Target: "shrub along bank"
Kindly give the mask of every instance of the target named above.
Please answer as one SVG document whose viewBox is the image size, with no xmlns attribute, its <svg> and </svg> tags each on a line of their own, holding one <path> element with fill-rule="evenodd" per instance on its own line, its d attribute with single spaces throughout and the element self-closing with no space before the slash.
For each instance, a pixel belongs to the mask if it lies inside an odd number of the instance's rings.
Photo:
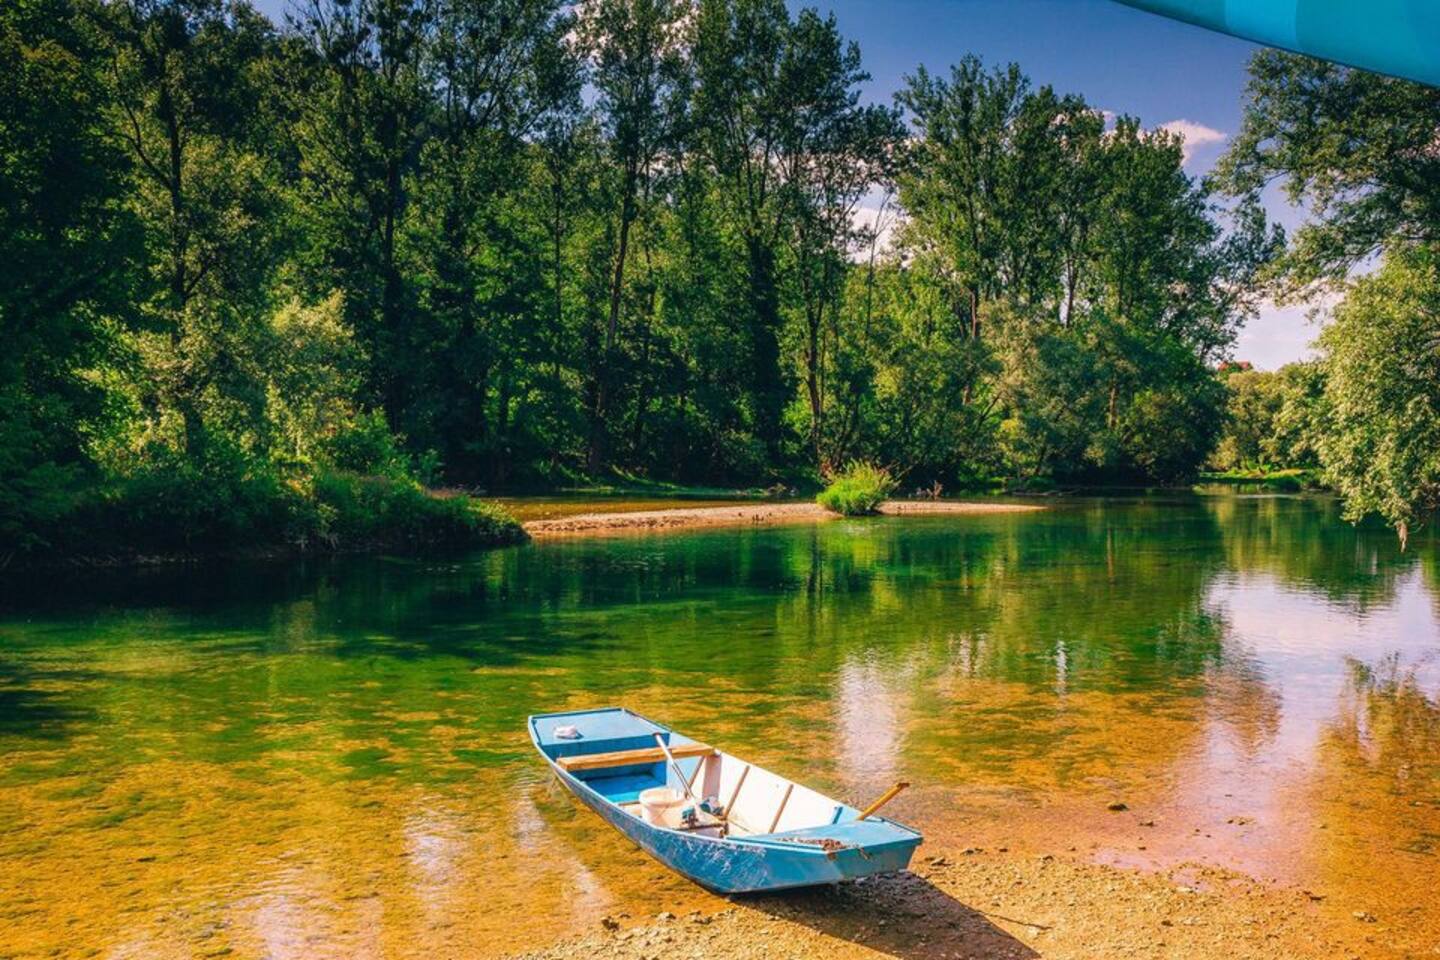
<svg viewBox="0 0 1440 960">
<path fill-rule="evenodd" d="M 889 495 L 894 492 L 898 483 L 886 468 L 863 462 L 853 462 L 833 477 L 829 485 L 817 497 L 817 501 L 822 507 L 845 516 L 856 516 L 874 514 Z"/>
<path fill-rule="evenodd" d="M 367 476 L 344 470 L 323 470 L 309 478 L 287 479 L 265 469 L 225 477 L 173 466 L 165 470 L 147 472 L 89 490 L 54 513 L 23 553 L 0 557 L 0 566 L 40 566 L 57 563 L 105 564 L 160 561 L 224 555 L 276 555 L 379 551 L 409 553 L 454 550 L 518 543 L 527 538 L 520 524 L 500 506 L 463 494 L 436 495 L 409 477 Z"/>
</svg>

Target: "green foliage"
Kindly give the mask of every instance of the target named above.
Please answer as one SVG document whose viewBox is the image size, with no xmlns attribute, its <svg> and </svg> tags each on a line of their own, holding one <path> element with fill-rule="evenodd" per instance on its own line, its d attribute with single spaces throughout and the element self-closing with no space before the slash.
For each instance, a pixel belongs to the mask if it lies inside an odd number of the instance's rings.
<svg viewBox="0 0 1440 960">
<path fill-rule="evenodd" d="M 1279 492 L 1298 492 L 1324 489 L 1323 477 L 1319 469 L 1292 468 L 1279 470 L 1258 469 L 1236 469 L 1219 472 L 1202 473 L 1200 480 L 1206 483 L 1220 483 L 1244 486 L 1256 486 Z"/>
<path fill-rule="evenodd" d="M 114 146 L 104 121 L 109 98 L 103 60 L 75 10 L 65 0 L 18 0 L 0 5 L 0 345 L 0 566 L 16 551 L 34 547 L 78 486 L 93 478 L 84 450 L 87 431 L 102 428 L 108 418 L 105 392 L 85 372 L 104 359 L 114 343 L 116 331 L 131 320 L 129 272 L 138 248 L 138 236 L 124 206 L 124 157 Z"/>
<path fill-rule="evenodd" d="M 1311 362 L 1289 364 L 1275 372 L 1245 371 L 1230 373 L 1221 377 L 1228 396 L 1225 429 L 1210 462 L 1213 468 L 1221 471 L 1244 470 L 1270 471 L 1280 467 L 1308 468 L 1318 466 L 1314 447 L 1320 426 L 1318 421 L 1320 397 L 1323 387 L 1323 374 L 1319 365 Z"/>
<path fill-rule="evenodd" d="M 879 507 L 894 491 L 898 484 L 888 469 L 867 462 L 853 461 L 832 478 L 827 486 L 817 497 L 817 503 L 828 510 L 846 516 L 858 516 L 876 513 Z"/>
<path fill-rule="evenodd" d="M 1440 462 L 1437 458 L 1437 344 L 1435 251 L 1440 240 L 1440 159 L 1433 147 L 1440 116 L 1440 90 L 1279 51 L 1262 51 L 1253 58 L 1244 126 L 1217 170 L 1217 180 L 1232 194 L 1252 199 L 1277 180 L 1291 199 L 1311 214 L 1267 275 L 1280 296 L 1304 298 L 1327 286 L 1345 292 L 1319 342 L 1323 360 L 1281 402 L 1276 429 L 1300 455 L 1317 454 L 1327 481 L 1343 495 L 1350 518 L 1377 512 L 1398 530 L 1402 542 L 1440 506 Z M 1351 272 L 1379 257 L 1384 263 L 1377 273 L 1351 280 Z M 1243 447 L 1227 459 L 1244 458 Z"/>
<path fill-rule="evenodd" d="M 1318 281 L 1338 281 L 1397 237 L 1428 243 L 1440 241 L 1440 157 L 1434 149 L 1435 131 L 1440 124 L 1440 89 L 1277 50 L 1262 50 L 1252 57 L 1243 126 L 1216 170 L 1217 180 L 1233 195 L 1256 197 L 1271 183 L 1279 180 L 1290 200 L 1312 214 L 1271 273 L 1282 293 L 1296 294 Z"/>
<path fill-rule="evenodd" d="M 212 442 L 204 464 L 179 456 L 153 461 L 144 470 L 81 495 L 43 527 L 44 544 L 30 552 L 39 561 L 78 557 L 98 562 L 223 553 L 329 552 L 379 549 L 401 551 L 490 546 L 523 541 L 523 528 L 499 507 L 462 495 L 437 498 L 412 480 L 326 469 L 301 483 L 247 463 L 243 454 Z"/>
<path fill-rule="evenodd" d="M 992 71 L 970 58 L 944 76 L 918 71 L 894 106 L 861 102 L 868 74 L 834 17 L 774 0 L 426 0 L 309 0 L 276 26 L 242 0 L 18 0 L 0 9 L 0 318 L 8 350 L 0 360 L 0 556 L 84 548 L 83 523 L 95 524 L 94 543 L 199 552 L 223 545 L 388 541 L 397 522 L 428 526 L 441 510 L 418 485 L 460 484 L 497 490 L 623 476 L 725 485 L 793 482 L 853 461 L 902 464 L 922 485 L 1185 476 L 1209 453 L 1220 402 L 1208 370 L 1253 306 L 1253 274 L 1273 243 L 1251 203 L 1222 223 L 1204 187 L 1183 173 L 1179 140 L 1123 117 L 1112 127 L 1080 97 L 1033 87 L 1015 65 Z M 125 509 L 155 528 L 121 521 Z"/>
<path fill-rule="evenodd" d="M 391 548 L 425 549 L 517 543 L 526 537 L 519 524 L 499 506 L 459 494 L 438 498 L 411 481 L 326 470 L 316 477 L 304 535 L 332 544 L 382 545 Z"/>
<path fill-rule="evenodd" d="M 312 307 L 294 298 L 272 315 L 266 337 L 265 362 L 260 375 L 263 386 L 267 432 L 274 459 L 299 465 L 325 460 L 347 469 L 368 470 L 381 468 L 355 462 L 358 455 L 346 450 L 350 435 L 366 431 L 384 431 L 390 451 L 386 457 L 370 456 L 371 462 L 388 464 L 403 459 L 396 449 L 396 440 L 381 416 L 358 414 L 356 400 L 360 391 L 366 359 L 343 317 L 343 298 L 337 293 Z"/>
<path fill-rule="evenodd" d="M 1105 417 L 1105 395 L 1099 358 L 1074 337 L 1036 325 L 1021 325 L 1003 347 L 1002 371 L 995 388 L 1007 414 L 998 427 L 997 437 L 1006 462 L 1014 467 L 1020 487 L 1032 487 L 1036 479 L 1054 472 L 1057 465 L 1081 464 L 1094 453 L 1093 430 Z"/>
<path fill-rule="evenodd" d="M 1193 477 L 1215 446 L 1223 423 L 1223 390 L 1198 363 L 1191 363 L 1188 377 L 1183 374 L 1175 383 L 1150 385 L 1138 391 L 1116 425 L 1123 462 L 1132 466 L 1136 474 L 1166 482 L 1176 482 Z"/>
<path fill-rule="evenodd" d="M 1239 323 L 1255 309 L 1251 279 L 1279 242 L 1252 205 L 1237 209 L 1228 234 L 1213 217 L 1205 188 L 1184 175 L 1179 140 L 1123 116 L 1107 131 L 1104 117 L 1078 96 L 1059 96 L 1047 87 L 1035 91 L 1017 67 L 990 70 L 968 57 L 943 77 L 919 69 L 900 96 L 918 129 L 908 168 L 899 180 L 899 199 L 908 216 L 899 233 L 901 266 L 923 312 L 916 327 L 926 354 L 951 356 L 940 365 L 956 381 L 944 390 L 950 423 L 963 418 L 969 450 L 950 454 L 974 466 L 989 450 L 993 469 L 1009 472 L 1024 486 L 1048 475 L 1084 480 L 1131 479 L 1169 481 L 1193 475 L 1216 442 L 1222 401 L 1207 368 L 1229 348 Z M 962 472 L 954 461 L 922 468 L 937 475 Z M 925 359 L 915 359 L 906 368 L 924 372 Z"/>
<path fill-rule="evenodd" d="M 1327 425 L 1318 442 L 1326 478 L 1345 499 L 1346 515 L 1353 520 L 1377 512 L 1398 530 L 1402 543 L 1440 508 L 1440 258 L 1431 248 L 1390 250 L 1380 271 L 1355 281 L 1320 338 L 1325 372 L 1324 407 Z"/>
</svg>

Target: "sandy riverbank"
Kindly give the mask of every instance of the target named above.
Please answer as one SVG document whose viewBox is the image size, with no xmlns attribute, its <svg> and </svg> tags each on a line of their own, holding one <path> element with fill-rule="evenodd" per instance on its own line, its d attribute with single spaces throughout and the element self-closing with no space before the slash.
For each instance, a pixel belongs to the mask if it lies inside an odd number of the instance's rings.
<svg viewBox="0 0 1440 960">
<path fill-rule="evenodd" d="M 740 898 L 711 912 L 695 911 L 676 917 L 657 902 L 655 915 L 597 918 L 595 932 L 514 956 L 530 960 L 692 958 L 869 960 L 882 957 L 986 959 L 1164 957 L 1168 960 L 1245 960 L 1249 958 L 1367 958 L 1440 955 L 1440 947 L 1393 919 L 1354 913 L 1318 894 L 1258 881 L 1230 871 L 1194 866 L 1153 873 L 1069 860 L 972 849 L 923 853 L 909 873 L 844 885 L 758 898 Z"/>
<path fill-rule="evenodd" d="M 683 507 L 620 513 L 596 512 L 528 522 L 523 525 L 531 537 L 540 538 L 584 534 L 734 526 L 755 526 L 815 522 L 837 519 L 836 515 L 813 503 L 789 503 L 755 502 L 721 506 Z M 881 506 L 881 513 L 888 515 L 988 514 L 1031 511 L 1045 508 L 1041 505 L 989 502 L 930 501 L 889 501 Z"/>
</svg>

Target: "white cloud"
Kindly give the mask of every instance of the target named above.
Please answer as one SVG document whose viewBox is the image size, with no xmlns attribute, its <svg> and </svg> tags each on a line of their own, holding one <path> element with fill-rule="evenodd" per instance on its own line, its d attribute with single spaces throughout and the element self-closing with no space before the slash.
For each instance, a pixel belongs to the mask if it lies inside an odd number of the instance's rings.
<svg viewBox="0 0 1440 960">
<path fill-rule="evenodd" d="M 871 207 L 860 206 L 854 209 L 851 217 L 853 226 L 858 230 L 874 233 L 876 238 L 876 252 L 882 254 L 888 252 L 894 242 L 894 231 L 897 220 L 896 211 L 893 206 L 883 210 Z M 869 241 L 859 245 L 852 253 L 852 260 L 868 260 L 870 253 Z"/>
<path fill-rule="evenodd" d="M 1257 315 L 1248 322 L 1238 335 L 1233 352 L 1234 359 L 1250 361 L 1259 370 L 1274 370 L 1290 362 L 1315 357 L 1313 342 L 1324 325 L 1329 309 L 1339 298 L 1321 295 L 1315 303 L 1280 306 L 1268 300 L 1261 304 Z"/>
<path fill-rule="evenodd" d="M 1227 138 L 1227 134 L 1200 123 L 1184 119 L 1177 119 L 1160 124 L 1157 128 L 1181 135 L 1182 139 L 1183 162 L 1188 164 L 1194 156 L 1197 149 L 1209 145 L 1224 142 Z"/>
<path fill-rule="evenodd" d="M 895 197 L 874 186 L 851 211 L 852 228 L 875 236 L 875 253 L 883 255 L 891 250 L 895 237 L 895 230 L 901 214 Z M 849 254 L 852 262 L 862 262 L 869 259 L 871 252 L 869 241 L 854 245 Z"/>
</svg>

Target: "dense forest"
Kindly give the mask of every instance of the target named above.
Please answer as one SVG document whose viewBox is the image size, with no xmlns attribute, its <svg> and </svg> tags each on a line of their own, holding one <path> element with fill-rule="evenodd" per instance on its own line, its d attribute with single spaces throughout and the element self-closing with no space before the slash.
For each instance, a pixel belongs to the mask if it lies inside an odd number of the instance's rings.
<svg viewBox="0 0 1440 960">
<path fill-rule="evenodd" d="M 432 498 L 427 487 L 522 491 L 620 477 L 691 483 L 808 486 L 850 461 L 880 462 L 915 485 L 1183 480 L 1213 456 L 1239 399 L 1215 371 L 1264 296 L 1302 297 L 1388 251 L 1337 312 L 1334 371 L 1308 380 L 1303 441 L 1267 457 L 1325 457 L 1356 508 L 1414 525 L 1426 510 L 1411 451 L 1407 492 L 1344 486 L 1344 465 L 1376 461 L 1364 405 L 1323 399 L 1348 384 L 1380 389 L 1366 362 L 1386 362 L 1371 315 L 1410 297 L 1422 312 L 1436 304 L 1436 91 L 1276 53 L 1257 57 L 1246 126 L 1212 183 L 1185 174 L 1181 139 L 969 57 L 939 73 L 917 67 L 892 105 L 867 102 L 861 53 L 830 16 L 765 0 L 302 0 L 276 25 L 241 0 L 10 0 L 0 14 L 0 556 L 278 539 L 304 544 L 362 540 L 398 523 L 421 541 L 506 533 L 504 519 L 464 497 Z M 1281 178 L 1319 219 L 1290 242 L 1264 221 L 1259 190 Z"/>
</svg>

